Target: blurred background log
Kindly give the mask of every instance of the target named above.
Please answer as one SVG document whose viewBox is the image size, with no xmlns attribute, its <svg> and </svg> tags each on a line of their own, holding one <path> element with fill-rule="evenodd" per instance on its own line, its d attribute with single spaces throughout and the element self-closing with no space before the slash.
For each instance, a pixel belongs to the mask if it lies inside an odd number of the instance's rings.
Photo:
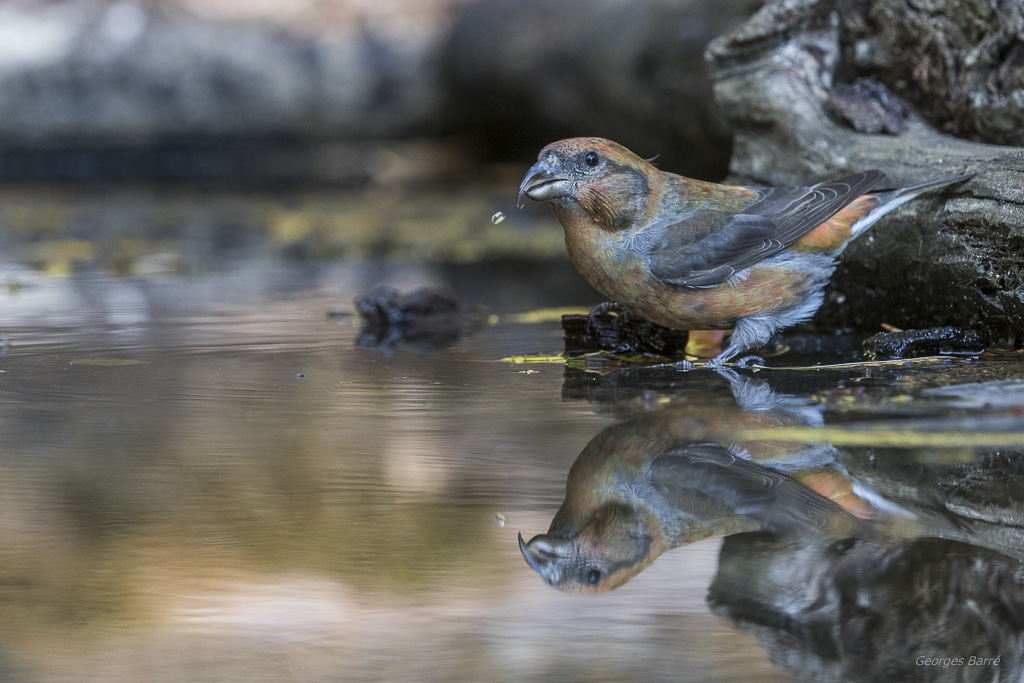
<svg viewBox="0 0 1024 683">
<path fill-rule="evenodd" d="M 658 156 L 658 165 L 689 176 L 720 180 L 728 168 L 731 134 L 713 103 L 703 53 L 708 41 L 747 18 L 760 5 L 760 0 L 650 0 L 640 3 L 617 0 L 484 0 L 466 5 L 453 27 L 446 63 L 453 94 L 454 122 L 492 155 L 516 157 L 525 149 L 537 151 L 550 141 L 570 136 L 593 135 L 614 139 L 644 156 Z"/>
<path fill-rule="evenodd" d="M 600 135 L 615 138 L 677 171 L 719 180 L 727 172 L 731 135 L 713 104 L 702 53 L 711 39 L 750 16 L 760 0 L 653 0 L 640 4 L 619 0 L 267 0 L 252 4 L 235 0 L 70 0 L 60 3 L 0 1 L 0 180 L 212 180 L 264 185 L 308 181 L 345 185 L 375 175 L 382 161 L 366 143 L 428 139 L 462 153 L 454 162 L 441 151 L 427 156 L 426 165 L 444 162 L 439 175 L 478 160 L 527 161 L 550 140 L 572 135 Z"/>
</svg>

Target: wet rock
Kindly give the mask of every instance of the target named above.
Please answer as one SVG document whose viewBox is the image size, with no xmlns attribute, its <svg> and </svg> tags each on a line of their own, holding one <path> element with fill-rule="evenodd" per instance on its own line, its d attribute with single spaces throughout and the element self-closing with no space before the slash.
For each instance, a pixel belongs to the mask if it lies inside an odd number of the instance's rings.
<svg viewBox="0 0 1024 683">
<path fill-rule="evenodd" d="M 427 353 L 449 347 L 466 334 L 476 331 L 486 323 L 486 311 L 481 307 L 464 307 L 449 290 L 425 286 L 404 294 L 389 286 L 382 286 L 356 299 L 355 306 L 361 321 L 361 334 L 357 341 L 357 347 L 371 349 L 389 355 L 400 347 L 416 353 Z"/>
<path fill-rule="evenodd" d="M 666 328 L 629 313 L 605 311 L 590 315 L 566 315 L 562 317 L 562 325 L 565 337 L 565 352 L 570 356 L 605 350 L 617 354 L 650 354 L 668 357 L 681 357 L 685 354 L 688 332 Z"/>
<path fill-rule="evenodd" d="M 897 332 L 882 332 L 863 341 L 864 352 L 870 359 L 887 359 L 910 358 L 955 353 L 981 353 L 986 345 L 986 339 L 977 331 L 951 327 L 938 327 L 922 330 L 905 330 Z"/>
<path fill-rule="evenodd" d="M 876 329 L 884 322 L 910 329 L 947 325 L 976 330 L 992 339 L 1024 339 L 1024 273 L 1019 256 L 1024 249 L 1024 150 L 951 137 L 936 127 L 980 140 L 1024 144 L 1024 81 L 1020 81 L 1015 38 L 1024 19 L 1024 4 L 1008 2 L 873 0 L 771 0 L 748 22 L 710 43 L 707 53 L 717 103 L 736 133 L 730 168 L 732 180 L 739 183 L 785 185 L 812 182 L 874 167 L 886 172 L 885 187 L 904 186 L 954 173 L 977 172 L 973 179 L 948 191 L 920 197 L 888 216 L 845 250 L 814 323 L 822 329 Z M 828 104 L 837 83 L 852 82 L 859 77 L 874 79 L 918 108 L 909 112 L 899 135 L 859 133 L 830 115 Z M 971 81 L 963 98 L 950 101 L 939 76 L 952 78 L 957 89 Z M 976 101 L 993 105 L 966 119 L 956 103 Z M 959 81 L 957 64 L 967 66 L 968 81 Z M 892 71 L 904 74 L 902 83 L 890 80 Z"/>
</svg>

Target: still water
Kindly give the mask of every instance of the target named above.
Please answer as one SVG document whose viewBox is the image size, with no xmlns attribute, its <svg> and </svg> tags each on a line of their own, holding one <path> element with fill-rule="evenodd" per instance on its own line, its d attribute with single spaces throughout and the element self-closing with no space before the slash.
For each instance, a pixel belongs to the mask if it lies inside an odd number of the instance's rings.
<svg viewBox="0 0 1024 683">
<path fill-rule="evenodd" d="M 562 344 L 558 320 L 526 323 L 508 315 L 534 307 L 585 303 L 530 289 L 545 278 L 509 276 L 519 289 L 481 288 L 478 279 L 452 270 L 339 263 L 318 266 L 254 259 L 197 275 L 113 278 L 99 273 L 53 278 L 16 265 L 6 265 L 0 366 L 0 681 L 564 681 L 1019 680 L 1024 662 L 1024 516 L 1024 366 L 1019 355 L 808 369 L 807 363 L 849 361 L 848 356 L 795 352 L 768 359 L 769 369 L 729 373 L 558 362 L 512 363 L 505 358 L 558 353 Z M 359 348 L 359 327 L 344 315 L 355 296 L 383 282 L 402 288 L 450 283 L 463 298 L 489 304 L 496 319 L 438 351 Z"/>
</svg>

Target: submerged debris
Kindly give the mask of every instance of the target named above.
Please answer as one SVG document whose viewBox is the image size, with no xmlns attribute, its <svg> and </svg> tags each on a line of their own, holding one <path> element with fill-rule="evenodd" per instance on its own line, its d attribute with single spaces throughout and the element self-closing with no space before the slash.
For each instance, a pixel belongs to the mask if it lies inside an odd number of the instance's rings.
<svg viewBox="0 0 1024 683">
<path fill-rule="evenodd" d="M 983 351 L 987 342 L 978 331 L 954 327 L 938 327 L 921 330 L 906 330 L 894 332 L 883 332 L 866 339 L 863 343 L 864 352 L 870 359 L 894 359 L 956 353 L 979 353 Z"/>
<path fill-rule="evenodd" d="M 450 290 L 436 287 L 422 287 L 404 294 L 389 286 L 382 286 L 355 300 L 355 307 L 360 316 L 362 332 L 357 342 L 358 348 L 371 348 L 389 356 L 401 343 L 416 354 L 439 350 L 454 344 L 461 336 L 475 331 L 486 324 L 487 312 L 483 306 L 464 308 Z"/>
</svg>

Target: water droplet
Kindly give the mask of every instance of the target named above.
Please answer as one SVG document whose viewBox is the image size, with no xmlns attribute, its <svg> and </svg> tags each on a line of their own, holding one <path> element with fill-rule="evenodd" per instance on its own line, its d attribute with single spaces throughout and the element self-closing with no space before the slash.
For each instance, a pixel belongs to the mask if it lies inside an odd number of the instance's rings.
<svg viewBox="0 0 1024 683">
<path fill-rule="evenodd" d="M 495 518 L 496 522 L 499 527 L 504 528 L 506 523 L 506 519 L 504 515 L 500 512 L 495 514 Z"/>
<path fill-rule="evenodd" d="M 501 211 L 497 211 L 491 218 L 491 222 L 494 224 L 499 224 L 505 219 L 505 215 Z"/>
</svg>

